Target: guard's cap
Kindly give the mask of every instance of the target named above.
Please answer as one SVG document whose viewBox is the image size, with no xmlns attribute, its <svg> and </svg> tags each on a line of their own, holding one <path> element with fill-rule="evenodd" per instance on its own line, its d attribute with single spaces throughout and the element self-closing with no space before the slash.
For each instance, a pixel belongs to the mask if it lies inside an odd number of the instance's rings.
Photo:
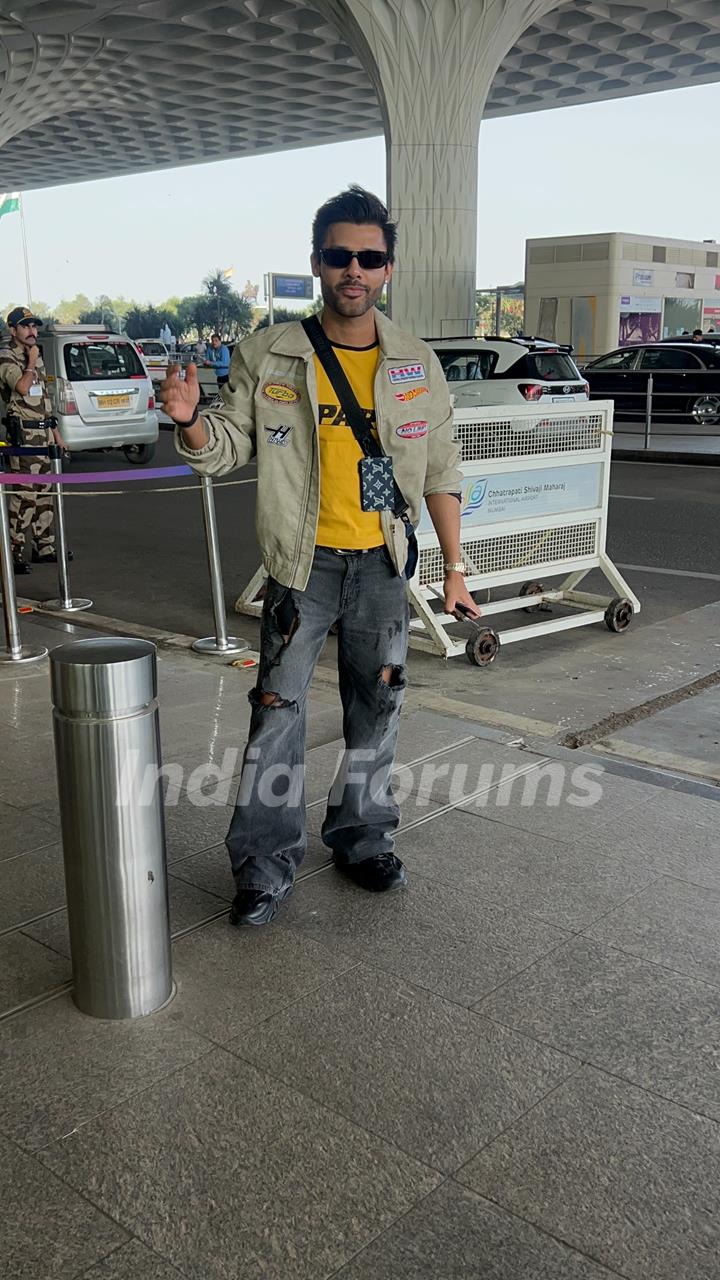
<svg viewBox="0 0 720 1280">
<path fill-rule="evenodd" d="M 20 323 L 34 323 L 42 326 L 43 320 L 26 307 L 18 306 L 8 314 L 6 322 L 8 326 L 14 327 Z"/>
</svg>

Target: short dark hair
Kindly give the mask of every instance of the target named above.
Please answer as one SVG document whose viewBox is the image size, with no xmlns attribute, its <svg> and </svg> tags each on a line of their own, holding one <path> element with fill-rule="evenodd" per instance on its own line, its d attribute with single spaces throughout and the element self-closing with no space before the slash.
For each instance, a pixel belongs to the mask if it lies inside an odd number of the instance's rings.
<svg viewBox="0 0 720 1280">
<path fill-rule="evenodd" d="M 386 206 L 376 195 L 353 183 L 348 189 L 326 201 L 316 212 L 312 226 L 312 251 L 317 256 L 322 247 L 329 227 L 334 223 L 345 222 L 360 225 L 370 224 L 379 226 L 383 232 L 390 262 L 394 262 L 397 233 L 396 223 L 391 220 Z"/>
<path fill-rule="evenodd" d="M 221 335 L 217 332 L 213 332 L 211 335 L 211 339 L 216 338 L 221 341 Z"/>
<path fill-rule="evenodd" d="M 693 336 L 703 336 L 703 332 L 701 328 L 697 328 L 693 330 Z"/>
</svg>

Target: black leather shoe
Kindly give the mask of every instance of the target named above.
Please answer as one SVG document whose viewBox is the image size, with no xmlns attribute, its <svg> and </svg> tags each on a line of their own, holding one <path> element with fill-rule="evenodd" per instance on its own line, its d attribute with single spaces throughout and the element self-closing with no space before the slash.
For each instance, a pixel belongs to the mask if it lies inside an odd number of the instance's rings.
<svg viewBox="0 0 720 1280">
<path fill-rule="evenodd" d="M 372 892 L 384 892 L 404 886 L 407 882 L 407 873 L 400 859 L 390 853 L 382 853 L 355 863 L 340 865 L 338 869 L 360 887 Z"/>
<path fill-rule="evenodd" d="M 56 564 L 58 561 L 57 553 L 55 551 L 42 553 L 33 548 L 32 553 L 32 559 L 34 563 L 43 564 Z M 73 552 L 69 550 L 67 553 L 67 560 L 71 562 L 74 558 Z"/>
<path fill-rule="evenodd" d="M 13 565 L 14 573 L 17 575 L 21 575 L 28 574 L 32 572 L 30 565 L 25 560 L 14 560 Z"/>
<path fill-rule="evenodd" d="M 293 886 L 288 885 L 282 890 L 270 892 L 248 889 L 239 890 L 232 904 L 229 917 L 231 925 L 238 927 L 244 925 L 260 926 L 270 923 L 277 913 L 281 902 L 292 890 Z"/>
</svg>

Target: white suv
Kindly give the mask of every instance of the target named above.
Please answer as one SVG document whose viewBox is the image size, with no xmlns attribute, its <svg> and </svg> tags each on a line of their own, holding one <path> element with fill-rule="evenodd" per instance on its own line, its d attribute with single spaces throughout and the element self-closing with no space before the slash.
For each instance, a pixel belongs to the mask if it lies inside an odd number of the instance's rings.
<svg viewBox="0 0 720 1280">
<path fill-rule="evenodd" d="M 588 384 L 582 377 L 570 355 L 571 349 L 536 337 L 427 339 L 437 355 L 443 368 L 455 408 L 463 409 L 486 405 L 513 403 L 569 403 L 588 400 Z"/>
</svg>

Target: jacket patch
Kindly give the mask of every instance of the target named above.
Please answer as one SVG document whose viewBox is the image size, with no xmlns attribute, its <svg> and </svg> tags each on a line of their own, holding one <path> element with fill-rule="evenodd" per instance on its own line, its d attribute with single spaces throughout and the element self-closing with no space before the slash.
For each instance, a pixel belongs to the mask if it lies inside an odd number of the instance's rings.
<svg viewBox="0 0 720 1280">
<path fill-rule="evenodd" d="M 396 430 L 396 434 L 401 438 L 406 439 L 418 439 L 428 435 L 428 425 L 427 421 L 421 420 L 411 422 L 399 426 Z"/>
<path fill-rule="evenodd" d="M 297 388 L 288 383 L 278 382 L 266 382 L 262 388 L 262 394 L 273 403 L 277 403 L 289 405 L 299 402 L 300 398 L 300 393 Z"/>
<path fill-rule="evenodd" d="M 420 363 L 403 366 L 391 367 L 388 371 L 388 376 L 390 383 L 394 385 L 406 382 L 411 382 L 420 381 L 426 378 L 426 373 L 424 365 Z"/>
<path fill-rule="evenodd" d="M 268 444 L 278 445 L 284 447 L 289 443 L 289 437 L 293 428 L 292 425 L 284 425 L 277 427 L 265 427 L 264 430 L 268 433 L 266 439 Z"/>
<path fill-rule="evenodd" d="M 418 397 L 424 394 L 428 394 L 430 389 L 426 386 L 420 386 L 422 387 L 409 388 L 408 390 L 400 392 L 395 392 L 394 395 L 397 400 L 404 403 L 409 402 Z"/>
</svg>

